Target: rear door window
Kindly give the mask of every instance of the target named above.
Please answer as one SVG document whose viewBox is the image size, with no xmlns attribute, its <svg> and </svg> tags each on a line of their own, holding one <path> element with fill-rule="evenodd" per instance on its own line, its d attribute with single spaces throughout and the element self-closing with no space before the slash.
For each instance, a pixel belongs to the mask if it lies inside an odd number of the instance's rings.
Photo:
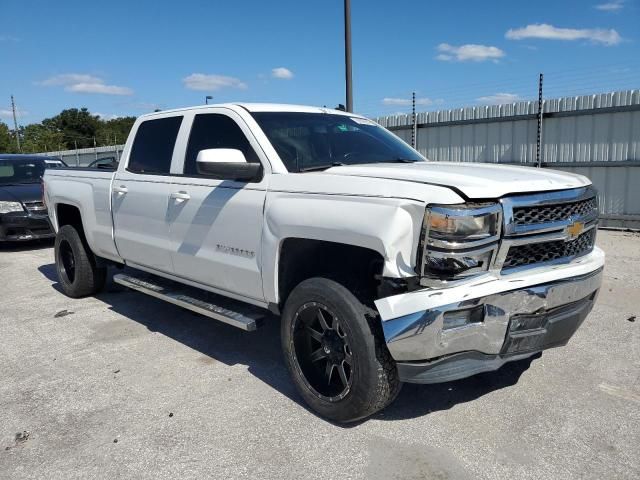
<svg viewBox="0 0 640 480">
<path fill-rule="evenodd" d="M 128 164 L 127 170 L 135 173 L 148 174 L 169 174 L 174 148 L 177 136 L 182 120 L 183 116 L 176 116 L 144 121 L 140 125 L 137 131 L 132 148 Z"/>
</svg>

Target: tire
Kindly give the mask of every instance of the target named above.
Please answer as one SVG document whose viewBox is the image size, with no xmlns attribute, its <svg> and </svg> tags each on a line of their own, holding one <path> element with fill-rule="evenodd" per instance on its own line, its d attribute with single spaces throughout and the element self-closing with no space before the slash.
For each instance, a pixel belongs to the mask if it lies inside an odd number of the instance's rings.
<svg viewBox="0 0 640 480">
<path fill-rule="evenodd" d="M 321 416 L 339 423 L 353 422 L 367 417 L 384 408 L 395 399 L 401 388 L 395 363 L 386 347 L 377 317 L 341 284 L 327 278 L 311 278 L 300 283 L 289 295 L 283 311 L 281 329 L 282 345 L 287 366 L 298 391 L 308 405 Z"/>
<path fill-rule="evenodd" d="M 96 265 L 95 257 L 77 230 L 72 225 L 63 225 L 56 235 L 54 248 L 56 268 L 60 285 L 67 296 L 74 298 L 79 298 L 95 294 L 103 289 L 106 279 L 106 268 L 101 268 Z"/>
</svg>

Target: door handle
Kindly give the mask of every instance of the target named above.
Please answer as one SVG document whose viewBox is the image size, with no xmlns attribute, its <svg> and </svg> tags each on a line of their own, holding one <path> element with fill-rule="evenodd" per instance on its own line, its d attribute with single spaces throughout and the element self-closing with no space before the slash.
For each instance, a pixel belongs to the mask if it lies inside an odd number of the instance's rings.
<svg viewBox="0 0 640 480">
<path fill-rule="evenodd" d="M 120 195 L 123 195 L 127 193 L 128 191 L 127 187 L 123 185 L 119 186 L 114 186 L 113 189 L 114 192 Z"/>
<path fill-rule="evenodd" d="M 170 198 L 171 198 L 177 201 L 186 201 L 190 199 L 190 195 L 187 192 L 183 191 L 177 191 L 179 192 L 174 192 L 170 194 Z"/>
</svg>

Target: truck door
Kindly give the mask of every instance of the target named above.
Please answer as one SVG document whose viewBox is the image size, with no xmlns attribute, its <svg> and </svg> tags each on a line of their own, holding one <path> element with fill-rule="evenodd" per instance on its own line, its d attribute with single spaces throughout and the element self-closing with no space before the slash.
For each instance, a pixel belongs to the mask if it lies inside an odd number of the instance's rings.
<svg viewBox="0 0 640 480">
<path fill-rule="evenodd" d="M 198 174 L 196 159 L 201 150 L 221 148 L 241 150 L 248 162 L 260 162 L 258 144 L 242 119 L 230 109 L 219 108 L 209 110 L 216 113 L 195 114 L 183 162 L 179 170 L 181 174 L 172 178 L 168 214 L 172 244 L 172 255 L 175 274 L 211 287 L 259 300 L 264 300 L 260 268 L 260 248 L 263 220 L 263 209 L 266 193 L 266 178 L 262 172 L 257 179 L 249 182 L 241 182 L 219 175 L 215 178 Z"/>
<path fill-rule="evenodd" d="M 125 168 L 119 168 L 114 178 L 112 186 L 112 204 L 115 242 L 120 256 L 129 263 L 168 273 L 173 273 L 167 211 L 169 200 L 170 169 L 177 137 L 183 117 L 174 115 L 146 120 L 139 124 L 128 158 L 123 158 Z"/>
</svg>

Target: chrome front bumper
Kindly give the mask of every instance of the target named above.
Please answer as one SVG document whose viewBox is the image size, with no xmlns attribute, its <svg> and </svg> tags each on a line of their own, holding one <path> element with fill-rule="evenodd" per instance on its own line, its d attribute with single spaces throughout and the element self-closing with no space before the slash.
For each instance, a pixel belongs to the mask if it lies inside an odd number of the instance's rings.
<svg viewBox="0 0 640 480">
<path fill-rule="evenodd" d="M 593 252 L 567 265 L 542 268 L 516 274 L 497 277 L 486 277 L 464 285 L 438 290 L 422 290 L 380 299 L 376 303 L 380 316 L 387 345 L 392 356 L 399 364 L 402 380 L 426 383 L 451 380 L 498 368 L 507 361 L 526 357 L 542 349 L 566 343 L 592 307 L 601 284 L 604 253 L 596 247 Z M 483 318 L 462 327 L 444 329 L 444 313 L 475 307 L 483 308 Z M 425 372 L 449 357 L 457 357 L 465 361 L 457 364 L 455 375 L 434 376 L 422 378 L 406 372 Z M 412 363 L 424 367 L 417 370 L 409 368 Z"/>
</svg>

